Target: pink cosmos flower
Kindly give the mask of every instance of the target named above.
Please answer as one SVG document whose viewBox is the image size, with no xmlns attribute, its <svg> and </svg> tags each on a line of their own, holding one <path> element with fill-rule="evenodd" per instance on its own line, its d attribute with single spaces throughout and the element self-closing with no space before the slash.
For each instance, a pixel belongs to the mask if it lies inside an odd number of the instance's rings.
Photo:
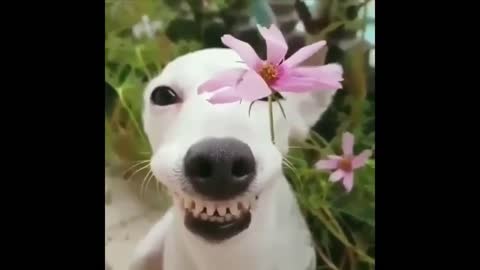
<svg viewBox="0 0 480 270">
<path fill-rule="evenodd" d="M 342 144 L 343 156 L 338 156 L 332 155 L 326 160 L 321 160 L 316 163 L 315 166 L 317 169 L 326 170 L 330 170 L 334 172 L 330 176 L 329 180 L 333 182 L 337 182 L 343 178 L 343 184 L 348 193 L 350 192 L 353 186 L 354 175 L 353 171 L 365 165 L 372 153 L 370 150 L 365 150 L 356 157 L 353 152 L 354 138 L 352 134 L 347 132 L 343 134 L 342 140 Z"/>
<path fill-rule="evenodd" d="M 287 59 L 284 59 L 288 49 L 285 39 L 280 31 L 275 25 L 271 25 L 269 29 L 258 25 L 258 30 L 266 42 L 267 50 L 267 60 L 260 59 L 251 46 L 247 43 L 237 39 L 230 35 L 224 35 L 221 40 L 225 45 L 234 50 L 246 64 L 248 68 L 238 68 L 227 70 L 201 85 L 198 90 L 199 93 L 210 92 L 215 92 L 209 100 L 212 103 L 228 103 L 241 100 L 254 101 L 271 95 L 272 91 L 285 92 L 302 92 L 340 89 L 343 78 L 343 68 L 337 64 L 330 64 L 321 66 L 305 67 L 298 66 L 326 45 L 326 41 L 320 41 L 304 47 L 299 50 Z"/>
</svg>

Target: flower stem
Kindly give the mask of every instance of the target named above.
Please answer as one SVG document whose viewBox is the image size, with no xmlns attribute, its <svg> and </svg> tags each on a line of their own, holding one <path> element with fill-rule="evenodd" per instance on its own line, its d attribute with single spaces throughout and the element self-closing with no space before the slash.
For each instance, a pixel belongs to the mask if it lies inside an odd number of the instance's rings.
<svg viewBox="0 0 480 270">
<path fill-rule="evenodd" d="M 136 56 L 141 65 L 143 66 L 146 77 L 147 75 L 148 80 L 150 80 L 154 77 L 150 73 L 146 64 L 143 58 L 142 53 L 142 48 L 138 46 L 136 46 L 135 49 Z"/>
<path fill-rule="evenodd" d="M 148 140 L 140 127 L 139 123 L 137 121 L 136 117 L 133 112 L 128 105 L 123 96 L 121 93 L 123 92 L 121 91 L 119 91 L 120 95 L 119 94 L 119 99 L 121 104 L 127 112 L 133 124 L 136 129 L 138 134 L 140 135 L 142 140 L 146 143 L 148 143 Z"/>
<path fill-rule="evenodd" d="M 318 254 L 322 259 L 328 267 L 329 269 L 334 270 L 340 270 L 335 265 L 327 256 L 323 251 L 319 245 L 315 243 L 314 244 L 315 248 Z"/>
<path fill-rule="evenodd" d="M 349 242 L 346 236 L 340 230 L 339 232 L 337 227 L 333 224 L 331 223 L 337 223 L 332 221 L 323 211 L 312 211 L 312 214 L 316 216 L 316 217 L 320 219 L 327 229 L 331 233 L 343 244 L 348 248 L 349 248 L 354 252 L 364 261 L 370 264 L 374 265 L 376 260 L 372 258 L 359 249 Z"/>
<path fill-rule="evenodd" d="M 275 143 L 274 129 L 273 118 L 273 110 L 272 106 L 273 100 L 271 99 L 273 99 L 272 95 L 270 95 L 268 96 L 268 100 L 269 118 L 270 126 L 271 140 L 274 145 Z"/>
</svg>

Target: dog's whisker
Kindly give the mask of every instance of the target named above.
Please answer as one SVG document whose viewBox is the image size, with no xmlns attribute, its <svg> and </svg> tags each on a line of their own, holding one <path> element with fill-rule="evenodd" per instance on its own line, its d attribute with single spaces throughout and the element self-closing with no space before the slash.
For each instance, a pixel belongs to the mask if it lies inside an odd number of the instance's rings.
<svg viewBox="0 0 480 270">
<path fill-rule="evenodd" d="M 287 166 L 291 169 L 294 170 L 295 168 L 295 167 L 291 161 L 286 158 L 283 158 L 282 161 L 283 164 Z"/>
<path fill-rule="evenodd" d="M 295 169 L 291 164 L 287 163 L 283 163 L 283 165 L 287 167 L 288 169 L 293 170 Z"/>
<path fill-rule="evenodd" d="M 286 157 L 290 160 L 305 161 L 301 158 L 290 155 L 287 154 Z"/>
<path fill-rule="evenodd" d="M 297 179 L 301 178 L 300 177 L 298 173 L 297 169 L 289 160 L 285 159 L 284 158 L 282 163 L 285 165 L 285 166 L 291 170 Z"/>
<path fill-rule="evenodd" d="M 293 165 L 289 159 L 284 157 L 282 159 L 282 163 L 287 164 L 293 167 Z"/>
<path fill-rule="evenodd" d="M 140 196 L 143 200 L 144 195 L 143 190 L 144 190 L 144 186 L 146 182 L 147 178 L 151 177 L 150 176 L 150 172 L 151 174 L 152 172 L 150 169 L 144 178 L 141 183 L 140 190 Z"/>
<path fill-rule="evenodd" d="M 154 181 L 156 181 L 152 171 L 149 172 L 151 172 L 150 176 L 146 181 L 146 183 L 144 187 L 144 194 L 146 193 L 149 185 L 153 178 Z"/>
<path fill-rule="evenodd" d="M 141 188 L 140 193 L 141 191 L 141 197 L 143 198 L 145 197 L 146 187 L 148 184 L 149 178 L 150 180 L 150 175 L 151 171 L 149 171 L 146 176 L 142 182 Z"/>
<path fill-rule="evenodd" d="M 146 165 L 137 170 L 131 175 L 127 178 L 127 181 L 131 181 L 135 175 L 143 170 L 148 169 L 146 168 L 150 166 L 150 163 Z"/>
<path fill-rule="evenodd" d="M 150 160 L 144 160 L 136 162 L 134 164 L 125 170 L 123 174 L 124 178 L 129 178 L 129 176 L 128 176 L 131 171 L 139 167 L 140 166 L 144 165 L 146 163 L 150 162 Z"/>
<path fill-rule="evenodd" d="M 156 179 L 155 178 L 156 191 L 158 194 L 159 195 L 163 194 L 162 193 L 160 189 L 160 184 L 158 180 Z"/>
<path fill-rule="evenodd" d="M 151 161 L 149 160 L 151 159 L 146 159 L 148 160 L 142 160 L 134 162 L 134 164 L 125 170 L 125 173 L 127 173 L 135 167 L 139 166 L 140 165 L 144 164 Z"/>
</svg>

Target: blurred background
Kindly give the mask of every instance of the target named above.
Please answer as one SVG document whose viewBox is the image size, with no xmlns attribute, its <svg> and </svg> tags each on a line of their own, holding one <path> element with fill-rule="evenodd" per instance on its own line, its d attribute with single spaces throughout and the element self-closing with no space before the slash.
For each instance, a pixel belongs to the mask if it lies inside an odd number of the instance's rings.
<svg viewBox="0 0 480 270">
<path fill-rule="evenodd" d="M 127 269 L 126 264 L 136 243 L 161 216 L 170 202 L 149 170 L 150 149 L 142 128 L 141 114 L 143 89 L 148 81 L 157 75 L 168 62 L 183 54 L 203 48 L 214 47 L 223 47 L 219 37 L 227 33 L 250 43 L 262 57 L 265 53 L 265 43 L 257 33 L 256 24 L 267 26 L 274 23 L 281 29 L 289 45 L 289 51 L 287 57 L 303 46 L 319 40 L 327 40 L 328 50 L 316 62 L 339 62 L 345 69 L 344 88 L 336 94 L 333 104 L 313 128 L 310 138 L 305 142 L 301 142 L 288 154 L 289 164 L 284 170 L 293 187 L 316 241 L 318 257 L 318 269 L 374 269 L 375 255 L 375 159 L 374 154 L 366 167 L 357 172 L 353 192 L 346 194 L 341 186 L 329 184 L 327 174 L 312 170 L 312 164 L 317 160 L 333 153 L 339 153 L 341 134 L 346 131 L 352 132 L 356 139 L 355 152 L 375 148 L 375 0 L 367 0 L 134 0 L 105 0 L 105 122 L 106 254 L 109 267 L 116 270 Z"/>
</svg>

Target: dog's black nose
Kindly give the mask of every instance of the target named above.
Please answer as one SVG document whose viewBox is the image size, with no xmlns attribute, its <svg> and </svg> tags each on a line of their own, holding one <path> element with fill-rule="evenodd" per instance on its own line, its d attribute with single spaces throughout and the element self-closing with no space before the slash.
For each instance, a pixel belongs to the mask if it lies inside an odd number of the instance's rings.
<svg viewBox="0 0 480 270">
<path fill-rule="evenodd" d="M 195 191 L 211 199 L 218 200 L 229 199 L 245 191 L 255 176 L 256 168 L 255 160 L 252 151 L 248 145 L 236 139 L 230 138 L 207 138 L 191 146 L 184 158 L 184 171 Z"/>
</svg>

